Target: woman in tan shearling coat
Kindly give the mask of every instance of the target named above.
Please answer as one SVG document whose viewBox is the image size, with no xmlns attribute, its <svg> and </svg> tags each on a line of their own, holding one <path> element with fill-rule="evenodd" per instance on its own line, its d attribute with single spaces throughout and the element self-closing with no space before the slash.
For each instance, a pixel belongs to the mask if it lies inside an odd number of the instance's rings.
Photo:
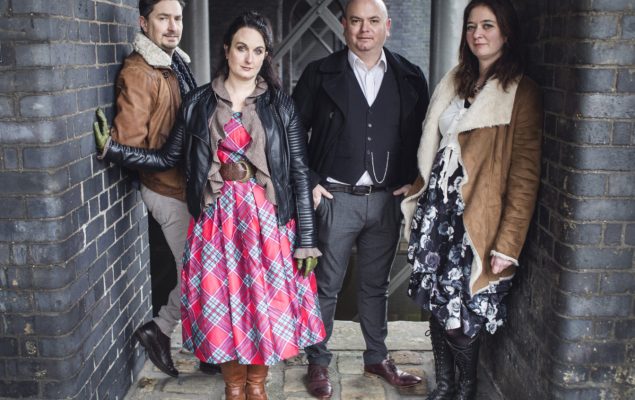
<svg viewBox="0 0 635 400">
<path fill-rule="evenodd" d="M 430 330 L 435 360 L 437 387 L 427 399 L 473 399 L 476 393 L 476 368 L 478 356 L 478 335 L 483 329 L 493 334 L 506 318 L 505 306 L 500 302 L 510 288 L 533 212 L 539 183 L 542 122 L 541 96 L 537 85 L 523 74 L 517 32 L 518 23 L 514 10 L 507 0 L 473 0 L 466 6 L 460 52 L 460 63 L 443 78 L 433 94 L 426 118 L 418 154 L 420 178 L 402 205 L 409 237 L 408 259 L 413 266 L 408 292 L 415 302 L 431 312 Z M 454 379 L 454 364 L 460 369 L 458 389 Z"/>
</svg>

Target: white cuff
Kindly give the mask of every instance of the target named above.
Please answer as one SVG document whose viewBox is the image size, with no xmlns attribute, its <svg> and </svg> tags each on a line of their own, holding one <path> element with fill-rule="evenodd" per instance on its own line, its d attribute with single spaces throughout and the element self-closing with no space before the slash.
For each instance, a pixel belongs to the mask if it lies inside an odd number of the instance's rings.
<svg viewBox="0 0 635 400">
<path fill-rule="evenodd" d="M 515 266 L 519 266 L 519 264 L 517 260 L 513 258 L 502 253 L 498 252 L 494 250 L 491 250 L 490 255 L 491 256 L 496 256 L 508 261 L 512 262 Z"/>
</svg>

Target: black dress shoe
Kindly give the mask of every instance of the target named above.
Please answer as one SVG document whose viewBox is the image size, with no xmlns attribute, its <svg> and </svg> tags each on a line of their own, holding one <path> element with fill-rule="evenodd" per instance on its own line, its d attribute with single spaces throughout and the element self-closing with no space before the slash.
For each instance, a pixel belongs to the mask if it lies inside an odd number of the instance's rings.
<svg viewBox="0 0 635 400">
<path fill-rule="evenodd" d="M 332 387 L 328 373 L 328 367 L 313 364 L 309 364 L 307 376 L 308 380 L 307 387 L 309 393 L 313 396 L 319 399 L 330 399 L 332 395 Z"/>
<path fill-rule="evenodd" d="M 199 370 L 203 373 L 209 375 L 215 375 L 221 373 L 220 365 L 216 364 L 207 363 L 200 360 L 199 365 Z"/>
<path fill-rule="evenodd" d="M 134 332 L 134 336 L 145 349 L 152 363 L 160 370 L 170 376 L 174 377 L 178 377 L 178 371 L 174 366 L 170 351 L 170 338 L 161 332 L 155 321 L 150 321 L 139 328 Z"/>
</svg>

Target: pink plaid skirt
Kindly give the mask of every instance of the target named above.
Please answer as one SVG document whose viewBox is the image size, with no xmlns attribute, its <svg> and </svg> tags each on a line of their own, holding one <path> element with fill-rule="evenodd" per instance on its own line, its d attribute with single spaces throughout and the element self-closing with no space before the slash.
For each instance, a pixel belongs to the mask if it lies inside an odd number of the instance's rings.
<svg viewBox="0 0 635 400">
<path fill-rule="evenodd" d="M 323 341 L 325 333 L 317 300 L 315 278 L 313 274 L 306 278 L 298 270 L 293 256 L 295 237 L 295 220 L 290 220 L 285 226 L 278 226 L 275 206 L 266 199 L 265 190 L 253 180 L 246 182 L 226 181 L 219 196 L 190 227 L 182 274 L 182 312 L 183 346 L 203 361 L 216 364 L 236 360 L 242 364 L 259 364 L 272 365 L 280 361 L 297 355 L 302 348 Z M 225 125 L 227 136 L 219 146 L 219 156 L 222 162 L 235 161 L 250 142 L 250 137 L 237 118 Z"/>
</svg>

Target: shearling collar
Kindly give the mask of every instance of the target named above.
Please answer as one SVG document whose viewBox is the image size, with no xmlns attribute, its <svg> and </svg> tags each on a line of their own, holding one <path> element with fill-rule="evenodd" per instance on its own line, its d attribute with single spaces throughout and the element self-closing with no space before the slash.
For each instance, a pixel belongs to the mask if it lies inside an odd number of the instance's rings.
<svg viewBox="0 0 635 400">
<path fill-rule="evenodd" d="M 457 132 L 463 132 L 475 129 L 509 124 L 511 120 L 515 96 L 519 80 L 509 85 L 507 91 L 503 90 L 497 79 L 490 79 L 486 84 L 459 122 L 456 128 Z M 456 94 L 454 82 L 456 67 L 445 75 L 434 91 L 424 128 L 424 135 L 426 129 L 437 129 L 439 117 L 448 106 Z"/>
<path fill-rule="evenodd" d="M 171 57 L 160 48 L 145 35 L 139 32 L 136 36 L 133 42 L 133 49 L 143 57 L 148 64 L 154 67 L 170 67 L 172 62 Z M 190 58 L 184 51 L 177 47 L 176 51 L 183 59 L 186 63 L 190 63 Z"/>
</svg>

